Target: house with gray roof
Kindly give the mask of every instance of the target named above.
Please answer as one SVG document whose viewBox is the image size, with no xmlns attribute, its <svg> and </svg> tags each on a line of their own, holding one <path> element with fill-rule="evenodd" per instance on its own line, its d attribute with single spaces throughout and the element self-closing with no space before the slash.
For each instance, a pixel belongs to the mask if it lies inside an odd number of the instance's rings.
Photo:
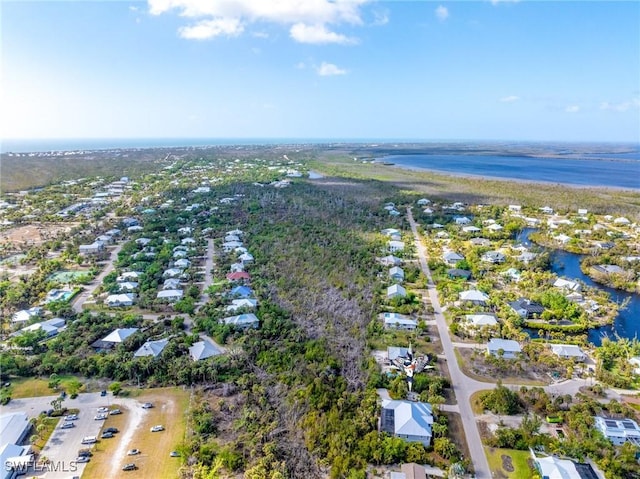
<svg viewBox="0 0 640 479">
<path fill-rule="evenodd" d="M 142 357 L 147 356 L 158 357 L 169 341 L 169 338 L 162 339 L 153 341 L 147 340 L 134 354 L 135 357 Z"/>
<path fill-rule="evenodd" d="M 404 439 L 409 442 L 419 442 L 427 447 L 431 444 L 432 436 L 432 425 L 434 421 L 432 407 L 427 403 L 401 400 L 382 400 L 381 423 L 381 431 L 386 432 L 394 436 Z"/>
<path fill-rule="evenodd" d="M 202 360 L 210 357 L 222 354 L 222 351 L 221 351 L 208 341 L 201 340 L 193 344 L 189 349 L 189 353 L 194 361 Z"/>
<path fill-rule="evenodd" d="M 521 347 L 517 341 L 505 339 L 493 338 L 488 342 L 487 347 L 487 354 L 497 357 L 501 357 L 507 359 L 513 359 L 517 358 L 522 351 Z"/>
<path fill-rule="evenodd" d="M 259 320 L 255 314 L 251 313 L 241 314 L 240 315 L 223 318 L 222 321 L 227 325 L 231 325 L 240 328 L 244 329 L 251 328 L 258 328 L 259 324 Z"/>
<path fill-rule="evenodd" d="M 578 362 L 583 362 L 586 358 L 586 354 L 582 351 L 580 347 L 575 345 L 559 344 L 551 344 L 551 349 L 553 353 L 561 358 L 566 359 L 571 359 Z"/>
</svg>

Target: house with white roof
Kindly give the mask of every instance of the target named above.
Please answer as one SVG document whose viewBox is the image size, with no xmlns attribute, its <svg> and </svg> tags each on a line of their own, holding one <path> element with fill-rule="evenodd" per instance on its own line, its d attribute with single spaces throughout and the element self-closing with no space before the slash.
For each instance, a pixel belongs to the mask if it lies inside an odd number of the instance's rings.
<svg viewBox="0 0 640 479">
<path fill-rule="evenodd" d="M 82 256 L 86 256 L 98 254 L 105 250 L 105 243 L 101 241 L 95 241 L 91 244 L 79 245 L 79 254 Z"/>
<path fill-rule="evenodd" d="M 388 251 L 392 253 L 404 251 L 405 246 L 404 242 L 400 241 L 392 240 L 388 242 Z"/>
<path fill-rule="evenodd" d="M 179 289 L 170 289 L 166 290 L 162 290 L 157 293 L 156 298 L 161 301 L 171 303 L 179 301 L 183 298 L 183 290 Z"/>
<path fill-rule="evenodd" d="M 582 290 L 582 286 L 579 282 L 565 279 L 563 278 L 557 278 L 553 284 L 554 287 L 565 290 L 570 291 L 578 292 Z"/>
<path fill-rule="evenodd" d="M 420 198 L 422 199 L 417 200 L 417 205 L 423 206 L 426 205 L 430 204 L 431 202 L 430 200 L 425 198 Z"/>
<path fill-rule="evenodd" d="M 191 265 L 191 261 L 185 258 L 182 258 L 174 262 L 174 267 L 179 268 L 185 269 L 190 267 Z"/>
<path fill-rule="evenodd" d="M 485 305 L 489 300 L 489 296 L 482 291 L 474 290 L 468 290 L 459 293 L 459 301 L 464 302 L 471 303 L 477 305 Z"/>
<path fill-rule="evenodd" d="M 394 284 L 394 285 L 388 287 L 387 289 L 387 293 L 386 295 L 388 299 L 391 299 L 397 297 L 406 297 L 407 293 L 405 288 L 398 284 Z"/>
<path fill-rule="evenodd" d="M 498 322 L 494 314 L 486 313 L 480 313 L 474 314 L 465 315 L 465 320 L 467 325 L 478 328 L 487 327 L 492 327 L 497 326 Z"/>
<path fill-rule="evenodd" d="M 120 294 L 113 294 L 108 296 L 105 300 L 105 304 L 109 307 L 122 307 L 133 306 L 135 298 L 135 293 L 122 293 Z"/>
<path fill-rule="evenodd" d="M 132 271 L 128 271 L 126 272 L 122 272 L 117 278 L 117 282 L 130 281 L 134 281 L 140 278 L 140 277 L 143 273 L 142 272 Z"/>
<path fill-rule="evenodd" d="M 155 358 L 159 356 L 164 348 L 168 344 L 169 340 L 167 337 L 163 339 L 153 341 L 149 340 L 144 343 L 134 354 L 134 357 L 140 357 L 151 356 Z"/>
<path fill-rule="evenodd" d="M 555 456 L 549 456 L 545 457 L 535 457 L 534 461 L 536 469 L 537 469 L 543 479 L 583 479 L 583 477 L 576 468 L 576 464 L 572 461 L 567 459 L 560 459 Z"/>
<path fill-rule="evenodd" d="M 11 321 L 14 323 L 26 322 L 40 317 L 43 311 L 41 307 L 33 307 L 26 310 L 22 310 L 17 312 L 12 316 Z"/>
<path fill-rule="evenodd" d="M 195 343 L 189 347 L 189 353 L 194 361 L 202 360 L 210 357 L 222 354 L 222 351 L 221 351 L 208 341 L 201 340 Z"/>
<path fill-rule="evenodd" d="M 401 400 L 383 400 L 382 403 L 380 427 L 382 432 L 386 432 L 396 437 L 402 438 L 409 442 L 418 442 L 427 447 L 431 444 L 432 436 L 432 425 L 434 421 L 432 407 L 427 403 Z"/>
<path fill-rule="evenodd" d="M 417 321 L 407 316 L 396 313 L 390 312 L 381 313 L 385 329 L 411 330 L 415 330 L 417 327 Z"/>
<path fill-rule="evenodd" d="M 223 318 L 222 321 L 227 325 L 231 325 L 240 328 L 244 329 L 251 328 L 258 328 L 259 324 L 259 320 L 255 314 L 251 313 L 246 313 L 248 314 L 244 314 Z"/>
<path fill-rule="evenodd" d="M 116 329 L 103 338 L 94 342 L 91 346 L 98 349 L 110 349 L 123 342 L 130 336 L 139 330 L 139 328 L 120 328 Z"/>
<path fill-rule="evenodd" d="M 235 299 L 231 301 L 233 302 L 224 309 L 228 312 L 234 312 L 239 309 L 248 308 L 252 309 L 257 307 L 258 302 L 256 299 L 248 298 L 243 298 L 239 299 Z"/>
<path fill-rule="evenodd" d="M 551 344 L 551 348 L 552 352 L 561 358 L 566 359 L 571 359 L 578 362 L 583 362 L 586 358 L 586 354 L 582 351 L 580 347 L 575 345 L 559 344 Z"/>
<path fill-rule="evenodd" d="M 182 269 L 178 268 L 170 268 L 166 270 L 163 273 L 162 277 L 166 279 L 167 278 L 176 278 L 182 275 L 183 271 Z"/>
<path fill-rule="evenodd" d="M 180 289 L 180 279 L 176 278 L 169 278 L 164 281 L 162 288 L 162 290 L 173 290 Z"/>
<path fill-rule="evenodd" d="M 37 331 L 41 330 L 45 332 L 47 338 L 57 335 L 61 329 L 63 329 L 65 325 L 65 320 L 62 318 L 53 318 L 48 320 L 32 324 L 23 328 L 16 332 L 11 335 L 13 336 L 17 336 L 27 332 Z"/>
<path fill-rule="evenodd" d="M 594 427 L 602 433 L 605 437 L 607 439 L 615 445 L 620 446 L 626 442 L 630 442 L 636 446 L 640 446 L 640 426 L 638 426 L 637 422 L 631 419 L 610 419 L 599 416 L 595 416 L 594 419 Z"/>
<path fill-rule="evenodd" d="M 243 245 L 243 243 L 239 241 L 227 241 L 229 242 L 225 242 L 222 244 L 222 248 L 224 252 L 228 253 L 234 250 L 235 248 L 244 246 Z"/>
<path fill-rule="evenodd" d="M 397 266 L 395 266 L 389 269 L 389 276 L 392 280 L 397 281 L 403 281 L 404 279 L 404 270 Z"/>
<path fill-rule="evenodd" d="M 139 286 L 138 282 L 129 281 L 125 281 L 123 282 L 118 282 L 117 284 L 119 288 L 119 292 L 120 291 L 132 292 L 137 290 Z"/>
<path fill-rule="evenodd" d="M 497 357 L 502 357 L 506 359 L 515 359 L 522 351 L 521 347 L 517 341 L 497 338 L 492 338 L 487 344 L 487 354 Z"/>
<path fill-rule="evenodd" d="M 443 254 L 443 259 L 445 263 L 449 265 L 454 266 L 459 262 L 465 259 L 464 256 L 456 252 L 452 251 L 448 251 Z"/>
<path fill-rule="evenodd" d="M 480 228 L 473 225 L 463 226 L 462 231 L 465 233 L 476 233 L 481 231 L 481 229 Z"/>
<path fill-rule="evenodd" d="M 0 479 L 12 479 L 18 476 L 18 472 L 26 470 L 26 466 L 33 461 L 33 456 L 30 452 L 30 445 L 22 446 L 18 444 L 25 442 L 29 433 L 33 428 L 26 413 L 22 412 L 15 412 L 0 415 L 0 464 L 2 464 L 2 471 L 0 474 Z"/>
<path fill-rule="evenodd" d="M 254 262 L 254 256 L 247 252 L 243 252 L 238 258 L 238 260 L 244 265 L 246 265 Z"/>
<path fill-rule="evenodd" d="M 454 221 L 456 225 L 466 225 L 470 223 L 471 223 L 471 219 L 465 216 L 461 216 L 463 217 L 456 217 L 455 216 Z"/>
</svg>

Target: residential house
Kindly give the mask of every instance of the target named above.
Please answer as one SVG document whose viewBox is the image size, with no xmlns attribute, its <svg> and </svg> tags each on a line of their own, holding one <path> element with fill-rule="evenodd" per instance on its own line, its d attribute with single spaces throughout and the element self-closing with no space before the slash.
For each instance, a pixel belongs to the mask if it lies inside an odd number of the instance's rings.
<svg viewBox="0 0 640 479">
<path fill-rule="evenodd" d="M 163 273 L 162 277 L 166 279 L 167 278 L 176 278 L 182 275 L 183 274 L 183 270 L 179 268 L 170 268 L 166 270 Z"/>
<path fill-rule="evenodd" d="M 459 262 L 465 259 L 462 255 L 456 252 L 450 251 L 447 252 L 443 254 L 443 259 L 445 263 L 449 265 L 454 266 Z"/>
<path fill-rule="evenodd" d="M 140 232 L 143 231 L 143 227 L 139 225 L 134 225 L 136 226 L 131 226 L 127 228 L 127 232 L 132 233 Z"/>
<path fill-rule="evenodd" d="M 256 299 L 248 298 L 243 298 L 241 299 L 235 299 L 231 301 L 233 302 L 224 309 L 228 312 L 234 312 L 240 309 L 252 309 L 257 307 L 258 302 Z"/>
<path fill-rule="evenodd" d="M 412 319 L 407 316 L 396 313 L 387 312 L 385 313 L 380 313 L 383 320 L 385 329 L 413 330 L 417 329 L 417 320 Z"/>
<path fill-rule="evenodd" d="M 497 232 L 502 230 L 505 229 L 501 225 L 497 223 L 493 223 L 487 227 L 487 229 L 493 232 Z"/>
<path fill-rule="evenodd" d="M 110 245 L 114 243 L 114 240 L 112 236 L 105 234 L 104 234 L 97 237 L 95 243 L 100 242 L 104 244 L 105 245 Z"/>
<path fill-rule="evenodd" d="M 521 205 L 508 205 L 508 207 L 509 211 L 516 212 L 520 212 L 522 208 Z"/>
<path fill-rule="evenodd" d="M 567 459 L 561 459 L 555 456 L 537 457 L 534 456 L 534 464 L 542 479 L 597 479 L 597 475 L 584 475 L 579 472 L 576 463 Z M 588 466 L 588 464 L 584 464 L 584 466 Z"/>
<path fill-rule="evenodd" d="M 481 257 L 481 261 L 486 262 L 494 264 L 500 264 L 505 262 L 506 258 L 504 254 L 498 251 L 491 251 L 484 253 Z"/>
<path fill-rule="evenodd" d="M 185 226 L 187 227 L 182 227 L 177 230 L 178 234 L 182 236 L 187 236 L 191 234 L 193 230 L 192 229 L 191 227 Z"/>
<path fill-rule="evenodd" d="M 244 265 L 241 263 L 232 263 L 230 267 L 230 272 L 232 273 L 236 272 L 240 272 L 244 271 Z"/>
<path fill-rule="evenodd" d="M 487 327 L 492 327 L 497 326 L 498 323 L 495 315 L 490 313 L 479 313 L 477 314 L 473 314 L 465 315 L 466 325 L 478 328 Z"/>
<path fill-rule="evenodd" d="M 462 269 L 454 268 L 452 269 L 448 269 L 447 271 L 447 275 L 451 278 L 462 278 L 466 280 L 470 279 L 472 274 L 470 271 Z"/>
<path fill-rule="evenodd" d="M 476 305 L 485 305 L 489 300 L 489 296 L 482 291 L 474 290 L 467 290 L 459 293 L 459 301 L 469 303 Z"/>
<path fill-rule="evenodd" d="M 235 272 L 229 273 L 225 276 L 228 281 L 235 282 L 246 282 L 250 280 L 251 278 L 250 274 L 246 272 L 242 271 L 238 272 Z"/>
<path fill-rule="evenodd" d="M 157 299 L 166 302 L 173 303 L 178 301 L 182 299 L 184 294 L 182 289 L 174 289 L 172 290 L 162 290 L 157 293 Z"/>
<path fill-rule="evenodd" d="M 129 281 L 125 281 L 123 282 L 119 282 L 117 283 L 120 292 L 133 292 L 137 290 L 139 286 L 138 282 Z"/>
<path fill-rule="evenodd" d="M 139 330 L 139 328 L 118 328 L 113 331 L 103 338 L 103 339 L 95 341 L 91 346 L 97 349 L 110 349 L 114 347 L 119 344 L 123 343 L 127 338 Z"/>
<path fill-rule="evenodd" d="M 626 418 L 622 419 L 610 419 L 599 416 L 595 416 L 594 419 L 594 427 L 602 433 L 605 437 L 607 439 L 615 445 L 620 446 L 626 442 L 630 442 L 636 446 L 640 446 L 640 427 L 635 420 Z"/>
<path fill-rule="evenodd" d="M 635 356 L 633 357 L 632 357 L 628 360 L 629 364 L 630 364 L 635 367 L 634 370 L 634 374 L 639 375 L 640 375 L 640 356 Z"/>
<path fill-rule="evenodd" d="M 242 237 L 244 234 L 243 230 L 235 229 L 224 233 L 227 235 L 234 235 L 240 237 Z"/>
<path fill-rule="evenodd" d="M 424 466 L 413 463 L 406 463 L 401 465 L 401 472 L 390 472 L 389 479 L 427 479 L 426 470 Z"/>
<path fill-rule="evenodd" d="M 471 244 L 474 246 L 484 247 L 488 247 L 491 245 L 491 241 L 485 238 L 481 238 L 475 237 L 470 239 Z"/>
<path fill-rule="evenodd" d="M 162 288 L 164 290 L 180 289 L 180 279 L 176 278 L 169 278 L 164 281 Z"/>
<path fill-rule="evenodd" d="M 387 299 L 391 299 L 397 297 L 406 297 L 407 293 L 405 288 L 398 284 L 394 284 L 394 285 L 388 287 L 387 290 Z"/>
<path fill-rule="evenodd" d="M 189 347 L 189 353 L 193 360 L 196 361 L 201 360 L 222 354 L 222 351 L 221 351 L 208 341 L 202 340 L 195 343 Z"/>
<path fill-rule="evenodd" d="M 521 272 L 515 268 L 509 268 L 509 269 L 501 273 L 501 274 L 510 279 L 517 282 L 521 279 Z"/>
<path fill-rule="evenodd" d="M 537 257 L 537 254 L 529 251 L 525 251 L 519 255 L 516 259 L 521 262 L 525 264 L 529 264 L 532 261 Z"/>
<path fill-rule="evenodd" d="M 173 265 L 174 267 L 184 269 L 189 268 L 191 265 L 191 261 L 185 258 L 183 258 L 174 262 Z"/>
<path fill-rule="evenodd" d="M 390 253 L 399 252 L 404 251 L 405 246 L 404 242 L 400 241 L 392 240 L 388 242 L 388 249 Z"/>
<path fill-rule="evenodd" d="M 402 233 L 400 231 L 400 230 L 393 228 L 382 229 L 381 233 L 386 236 L 389 236 Z"/>
<path fill-rule="evenodd" d="M 259 324 L 259 320 L 255 314 L 251 313 L 247 313 L 245 314 L 240 314 L 240 315 L 223 318 L 222 321 L 227 325 L 231 325 L 240 328 L 244 329 L 251 328 L 258 328 Z"/>
<path fill-rule="evenodd" d="M 149 340 L 144 343 L 134 354 L 134 357 L 140 357 L 151 356 L 154 358 L 158 357 L 169 341 L 169 338 L 162 339 L 153 341 Z"/>
<path fill-rule="evenodd" d="M 420 198 L 422 199 L 417 200 L 417 205 L 424 206 L 430 204 L 431 202 L 430 200 L 425 198 Z"/>
<path fill-rule="evenodd" d="M 186 251 L 182 250 L 178 250 L 173 252 L 172 257 L 175 260 L 183 258 L 186 258 L 188 255 Z"/>
<path fill-rule="evenodd" d="M 188 238 L 183 238 L 181 241 L 181 245 L 192 245 L 196 243 L 196 241 L 195 239 L 191 237 L 186 237 Z"/>
<path fill-rule="evenodd" d="M 565 234 L 560 234 L 556 236 L 555 235 L 555 240 L 564 245 L 565 244 L 569 243 L 571 241 L 571 237 L 570 237 Z"/>
<path fill-rule="evenodd" d="M 43 309 L 40 307 L 33 307 L 26 310 L 22 310 L 17 312 L 12 316 L 11 321 L 14 323 L 26 322 L 41 316 Z"/>
<path fill-rule="evenodd" d="M 418 442 L 423 444 L 424 446 L 429 447 L 432 439 L 432 425 L 434 421 L 432 407 L 429 403 L 400 400 L 383 400 L 382 405 L 380 427 L 382 432 L 386 432 L 394 436 L 404 439 L 409 442 Z"/>
<path fill-rule="evenodd" d="M 618 265 L 606 264 L 601 264 L 592 266 L 593 270 L 599 273 L 604 274 L 621 274 L 626 271 Z"/>
<path fill-rule="evenodd" d="M 528 299 L 524 298 L 521 298 L 516 301 L 510 302 L 509 305 L 521 318 L 527 319 L 531 319 L 539 316 L 545 311 L 543 306 Z"/>
<path fill-rule="evenodd" d="M 614 219 L 613 223 L 619 225 L 628 225 L 631 223 L 630 220 L 625 217 L 618 217 Z"/>
<path fill-rule="evenodd" d="M 229 296 L 239 298 L 249 298 L 253 296 L 253 291 L 247 286 L 236 286 L 230 291 Z"/>
<path fill-rule="evenodd" d="M 548 206 L 544 206 L 544 207 L 539 208 L 540 211 L 545 214 L 553 214 L 554 212 L 553 208 L 552 208 Z"/>
<path fill-rule="evenodd" d="M 238 258 L 239 261 L 245 266 L 254 262 L 254 256 L 247 252 L 243 252 Z"/>
<path fill-rule="evenodd" d="M 63 329 L 65 325 L 65 320 L 61 318 L 56 317 L 48 320 L 32 324 L 23 328 L 16 332 L 11 335 L 16 336 L 29 332 L 40 331 L 44 331 L 47 338 L 57 335 L 61 329 Z"/>
<path fill-rule="evenodd" d="M 462 232 L 467 233 L 476 233 L 481 231 L 481 229 L 480 228 L 473 225 L 467 225 L 469 226 L 465 226 L 462 228 Z"/>
<path fill-rule="evenodd" d="M 402 264 L 403 260 L 397 257 L 392 255 L 388 255 L 388 256 L 383 257 L 378 260 L 382 265 L 389 266 L 398 266 Z"/>
<path fill-rule="evenodd" d="M 124 307 L 133 306 L 135 299 L 135 293 L 122 293 L 120 294 L 114 294 L 108 295 L 104 302 L 107 306 L 111 308 L 116 307 Z"/>
<path fill-rule="evenodd" d="M 404 273 L 403 269 L 397 266 L 393 266 L 389 271 L 389 277 L 394 281 L 402 282 L 404 279 Z"/>
<path fill-rule="evenodd" d="M 82 256 L 86 256 L 100 254 L 105 248 L 105 244 L 101 241 L 95 241 L 91 244 L 79 245 L 79 254 Z"/>
<path fill-rule="evenodd" d="M 152 240 L 150 238 L 142 237 L 141 238 L 137 238 L 135 241 L 136 244 L 143 247 L 147 246 Z"/>
<path fill-rule="evenodd" d="M 232 242 L 240 242 L 240 237 L 239 237 L 236 235 L 231 234 L 227 234 L 223 239 L 225 243 Z"/>
<path fill-rule="evenodd" d="M 581 291 L 582 286 L 579 282 L 575 281 L 568 280 L 561 278 L 557 278 L 553 284 L 554 287 L 568 291 L 572 291 L 577 292 Z"/>
<path fill-rule="evenodd" d="M 517 358 L 522 351 L 521 347 L 517 341 L 497 338 L 492 338 L 487 344 L 487 354 L 497 357 L 501 357 L 507 359 L 513 359 Z"/>
<path fill-rule="evenodd" d="M 559 344 L 551 344 L 551 349 L 553 353 L 561 358 L 566 359 L 571 359 L 577 362 L 584 362 L 586 358 L 586 354 L 582 351 L 580 347 L 575 345 Z"/>
<path fill-rule="evenodd" d="M 471 219 L 465 216 L 461 216 L 463 217 L 454 217 L 454 221 L 456 225 L 466 225 L 471 223 Z"/>
<path fill-rule="evenodd" d="M 408 356 L 409 352 L 409 348 L 401 347 L 393 347 L 389 346 L 391 347 L 387 347 L 387 360 L 392 361 L 397 358 L 405 358 Z"/>
<path fill-rule="evenodd" d="M 134 218 L 128 217 L 129 218 L 125 218 L 120 222 L 126 227 L 130 227 L 139 225 L 139 221 L 138 220 Z"/>
</svg>

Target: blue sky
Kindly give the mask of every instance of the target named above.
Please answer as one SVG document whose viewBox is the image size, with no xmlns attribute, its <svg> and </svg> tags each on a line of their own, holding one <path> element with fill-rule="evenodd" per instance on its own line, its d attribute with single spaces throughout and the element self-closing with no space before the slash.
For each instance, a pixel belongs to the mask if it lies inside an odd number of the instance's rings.
<svg viewBox="0 0 640 479">
<path fill-rule="evenodd" d="M 6 138 L 123 138 L 127 137 L 449 139 L 588 141 L 640 141 L 640 3 L 633 1 L 456 1 L 224 0 L 79 1 L 0 1 L 2 82 L 0 92 L 1 135 Z"/>
</svg>

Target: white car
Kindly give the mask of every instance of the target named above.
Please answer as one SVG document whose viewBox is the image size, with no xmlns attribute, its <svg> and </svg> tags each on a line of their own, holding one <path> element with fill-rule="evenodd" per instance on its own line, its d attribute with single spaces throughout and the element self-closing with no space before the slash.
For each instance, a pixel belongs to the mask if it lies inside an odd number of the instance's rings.
<svg viewBox="0 0 640 479">
<path fill-rule="evenodd" d="M 153 426 L 150 430 L 152 432 L 157 432 L 165 430 L 163 429 L 165 428 L 161 425 L 155 425 L 157 426 Z"/>
<path fill-rule="evenodd" d="M 127 452 L 127 455 L 137 455 L 141 453 L 142 452 L 138 449 L 132 449 Z"/>
<path fill-rule="evenodd" d="M 78 463 L 86 463 L 90 461 L 90 458 L 87 456 L 79 456 L 74 460 Z"/>
<path fill-rule="evenodd" d="M 106 420 L 108 416 L 107 414 L 103 413 L 97 415 L 93 418 L 96 420 Z"/>
<path fill-rule="evenodd" d="M 78 415 L 76 414 L 71 414 L 64 417 L 64 421 L 74 421 L 78 419 Z"/>
<path fill-rule="evenodd" d="M 110 410 L 109 409 L 108 407 L 101 407 L 97 409 L 97 412 L 100 413 L 106 413 Z"/>
</svg>

